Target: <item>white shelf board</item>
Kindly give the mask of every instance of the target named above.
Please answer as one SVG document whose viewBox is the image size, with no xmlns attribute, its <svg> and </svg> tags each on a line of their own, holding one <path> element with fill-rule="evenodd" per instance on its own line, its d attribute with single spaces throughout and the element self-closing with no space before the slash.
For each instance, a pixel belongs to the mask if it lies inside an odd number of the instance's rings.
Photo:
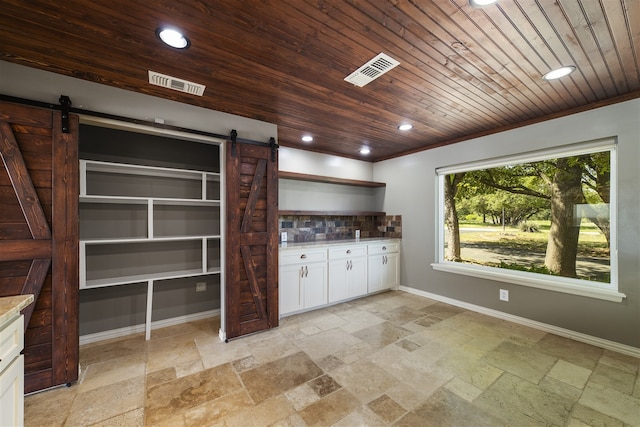
<svg viewBox="0 0 640 427">
<path fill-rule="evenodd" d="M 118 204 L 146 204 L 150 201 L 157 205 L 206 206 L 220 206 L 220 200 L 191 199 L 177 198 L 160 198 L 108 195 L 87 195 L 85 196 L 80 196 L 79 201 L 82 203 Z"/>
<path fill-rule="evenodd" d="M 221 176 L 216 172 L 201 171 L 181 169 L 157 167 L 118 163 L 114 163 L 86 160 L 80 160 L 85 163 L 87 173 L 92 172 L 96 172 L 116 174 L 155 176 L 174 178 L 196 180 L 201 180 L 204 173 L 211 177 Z"/>
<path fill-rule="evenodd" d="M 88 245 L 115 244 L 142 243 L 160 242 L 183 241 L 189 241 L 206 239 L 209 240 L 217 240 L 221 239 L 221 235 L 199 235 L 195 236 L 170 236 L 166 237 L 144 238 L 111 238 L 83 239 L 79 242 Z"/>
<path fill-rule="evenodd" d="M 137 283 L 145 283 L 149 281 L 154 281 L 171 279 L 189 277 L 193 277 L 220 273 L 220 271 L 211 271 L 203 272 L 202 269 L 194 269 L 190 270 L 184 270 L 158 273 L 123 276 L 110 278 L 86 280 L 86 283 L 80 283 L 80 289 L 89 289 Z"/>
</svg>

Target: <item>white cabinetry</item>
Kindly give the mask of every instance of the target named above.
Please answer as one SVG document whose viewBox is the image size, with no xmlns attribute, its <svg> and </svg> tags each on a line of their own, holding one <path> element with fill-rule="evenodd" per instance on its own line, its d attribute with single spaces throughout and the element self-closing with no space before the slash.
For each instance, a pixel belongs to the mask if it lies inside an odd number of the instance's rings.
<svg viewBox="0 0 640 427">
<path fill-rule="evenodd" d="M 150 338 L 150 329 L 154 286 L 168 279 L 220 274 L 221 262 L 220 173 L 86 160 L 80 160 L 80 290 L 84 289 L 141 283 L 147 283 L 146 337 Z"/>
<path fill-rule="evenodd" d="M 329 290 L 328 301 L 331 303 L 364 295 L 367 293 L 367 245 L 351 245 L 349 246 L 342 246 L 329 249 Z"/>
<path fill-rule="evenodd" d="M 368 288 L 369 293 L 395 288 L 399 286 L 399 243 L 391 242 L 371 244 L 368 247 L 368 273 L 369 275 Z"/>
<path fill-rule="evenodd" d="M 5 323 L 0 325 L 0 426 L 23 426 L 24 398 L 24 356 L 20 354 L 24 346 L 24 340 L 23 335 L 24 329 L 23 316 L 17 312 Z"/>
<path fill-rule="evenodd" d="M 279 314 L 283 315 L 320 306 L 327 304 L 327 273 L 326 250 L 315 250 L 286 251 L 280 255 L 279 280 Z"/>
</svg>

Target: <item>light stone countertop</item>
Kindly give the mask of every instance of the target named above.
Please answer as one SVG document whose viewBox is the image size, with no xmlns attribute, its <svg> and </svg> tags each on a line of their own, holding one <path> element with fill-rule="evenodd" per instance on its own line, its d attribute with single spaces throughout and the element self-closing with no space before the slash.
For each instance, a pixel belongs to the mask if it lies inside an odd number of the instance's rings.
<svg viewBox="0 0 640 427">
<path fill-rule="evenodd" d="M 387 237 L 374 237 L 372 238 L 351 239 L 341 240 L 325 240 L 301 242 L 294 242 L 280 243 L 279 248 L 281 250 L 299 249 L 318 248 L 332 246 L 330 247 L 345 245 L 362 244 L 366 244 L 380 242 L 387 242 L 400 241 L 402 238 L 393 237 L 395 238 Z"/>
<path fill-rule="evenodd" d="M 5 297 L 0 297 L 0 325 L 2 325 L 14 317 L 15 315 L 20 313 L 20 311 L 34 301 L 34 297 L 31 293 L 26 295 L 11 296 Z"/>
</svg>

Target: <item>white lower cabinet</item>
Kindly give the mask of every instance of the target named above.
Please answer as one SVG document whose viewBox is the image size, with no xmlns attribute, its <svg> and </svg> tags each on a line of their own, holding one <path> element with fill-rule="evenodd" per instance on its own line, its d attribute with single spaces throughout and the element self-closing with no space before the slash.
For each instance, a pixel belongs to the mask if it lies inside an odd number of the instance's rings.
<svg viewBox="0 0 640 427">
<path fill-rule="evenodd" d="M 20 354 L 23 348 L 23 316 L 19 315 L 14 318 L 5 325 L 0 325 L 0 426 L 23 426 L 24 389 L 24 356 Z"/>
<path fill-rule="evenodd" d="M 367 245 L 358 245 L 356 246 L 343 246 L 329 249 L 329 292 L 328 301 L 330 303 L 365 295 L 367 294 Z"/>
<path fill-rule="evenodd" d="M 368 292 L 371 293 L 398 287 L 399 283 L 399 261 L 400 257 L 399 250 L 399 243 L 382 243 L 369 245 L 368 268 Z"/>
<path fill-rule="evenodd" d="M 312 250 L 310 251 L 287 251 L 286 255 L 280 255 L 279 282 L 279 309 L 280 315 L 284 315 L 299 311 L 317 307 L 327 304 L 327 273 L 326 250 Z"/>
<path fill-rule="evenodd" d="M 400 244 L 398 240 L 350 244 L 329 244 L 305 249 L 281 248 L 279 259 L 279 314 L 282 316 L 363 296 L 371 293 L 399 287 L 399 274 Z"/>
</svg>

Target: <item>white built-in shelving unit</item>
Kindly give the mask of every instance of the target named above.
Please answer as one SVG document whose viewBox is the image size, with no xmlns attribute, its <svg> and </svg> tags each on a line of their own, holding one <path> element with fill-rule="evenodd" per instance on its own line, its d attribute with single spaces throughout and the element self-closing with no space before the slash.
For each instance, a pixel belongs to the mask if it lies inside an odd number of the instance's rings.
<svg viewBox="0 0 640 427">
<path fill-rule="evenodd" d="M 223 242 L 222 237 L 221 174 L 217 172 L 91 160 L 80 160 L 80 273 L 80 290 L 142 284 L 147 285 L 145 332 L 146 338 L 150 339 L 152 319 L 154 287 L 172 279 L 217 275 L 221 274 Z"/>
</svg>

